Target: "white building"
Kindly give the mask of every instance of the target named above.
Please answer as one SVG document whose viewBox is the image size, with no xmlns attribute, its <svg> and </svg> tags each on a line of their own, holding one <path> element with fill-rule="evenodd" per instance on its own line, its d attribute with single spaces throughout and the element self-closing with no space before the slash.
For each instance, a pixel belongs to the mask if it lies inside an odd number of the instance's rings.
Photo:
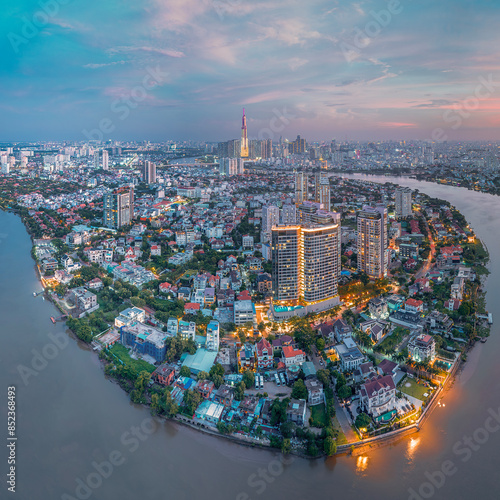
<svg viewBox="0 0 500 500">
<path fill-rule="evenodd" d="M 219 323 L 216 321 L 212 321 L 207 325 L 206 346 L 207 351 L 213 351 L 218 352 L 219 348 Z"/>
</svg>

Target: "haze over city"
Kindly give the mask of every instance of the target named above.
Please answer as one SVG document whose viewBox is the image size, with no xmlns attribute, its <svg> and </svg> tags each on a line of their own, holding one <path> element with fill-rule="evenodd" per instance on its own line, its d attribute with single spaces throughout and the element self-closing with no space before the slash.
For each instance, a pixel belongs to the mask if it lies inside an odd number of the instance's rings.
<svg viewBox="0 0 500 500">
<path fill-rule="evenodd" d="M 279 135 L 292 139 L 299 133 L 311 140 L 431 139 L 436 127 L 449 128 L 449 140 L 494 139 L 499 123 L 498 74 L 498 3 L 490 1 L 472 2 L 446 0 L 441 2 L 371 1 L 347 2 L 282 0 L 245 2 L 241 0 L 151 0 L 140 2 L 55 1 L 41 2 L 22 0 L 4 4 L 1 42 L 3 89 L 0 99 L 3 120 L 1 140 L 87 140 L 84 130 L 94 130 L 102 119 L 110 119 L 114 127 L 106 138 L 124 140 L 200 140 L 217 141 L 235 138 L 242 106 L 247 108 L 249 136 L 257 138 L 279 111 L 291 118 Z M 157 76 L 154 88 L 144 88 L 144 80 L 153 70 Z M 478 93 L 477 88 L 484 81 L 490 83 Z"/>
</svg>

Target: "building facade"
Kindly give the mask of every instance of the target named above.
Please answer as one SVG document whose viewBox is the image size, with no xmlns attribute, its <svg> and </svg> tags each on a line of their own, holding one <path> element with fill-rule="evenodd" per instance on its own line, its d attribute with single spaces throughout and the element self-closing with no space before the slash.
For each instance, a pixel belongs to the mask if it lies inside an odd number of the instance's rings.
<svg viewBox="0 0 500 500">
<path fill-rule="evenodd" d="M 366 273 L 371 278 L 377 279 L 387 276 L 387 250 L 388 246 L 387 233 L 387 210 L 384 206 L 370 207 L 366 205 L 358 215 L 357 220 L 357 259 L 357 269 Z"/>
<path fill-rule="evenodd" d="M 103 222 L 106 227 L 114 229 L 117 229 L 132 222 L 134 215 L 134 192 L 133 187 L 125 187 L 119 188 L 112 192 L 104 195 L 104 209 Z"/>
<path fill-rule="evenodd" d="M 412 216 L 412 190 L 409 188 L 398 188 L 395 193 L 395 218 L 404 218 Z"/>
<path fill-rule="evenodd" d="M 300 301 L 307 303 L 314 303 L 331 299 L 337 296 L 338 280 L 340 272 L 339 263 L 339 245 L 340 233 L 338 224 L 332 224 L 327 226 L 304 226 L 300 225 L 290 226 L 277 226 L 272 229 L 272 237 L 273 295 L 275 301 L 296 304 Z"/>
</svg>

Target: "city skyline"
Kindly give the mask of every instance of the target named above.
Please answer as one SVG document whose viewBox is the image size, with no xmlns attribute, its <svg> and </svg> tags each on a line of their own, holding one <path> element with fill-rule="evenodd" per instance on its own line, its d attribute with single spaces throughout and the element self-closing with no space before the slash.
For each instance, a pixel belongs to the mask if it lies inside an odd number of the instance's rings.
<svg viewBox="0 0 500 500">
<path fill-rule="evenodd" d="M 398 139 L 430 140 L 445 136 L 449 140 L 490 140 L 496 138 L 499 76 L 496 54 L 498 7 L 486 1 L 470 5 L 463 1 L 409 5 L 404 2 L 292 2 L 253 2 L 250 6 L 239 1 L 152 1 L 132 6 L 91 3 L 83 11 L 77 2 L 52 1 L 51 6 L 29 0 L 7 6 L 2 41 L 4 91 L 0 100 L 4 124 L 0 136 L 1 141 L 66 140 L 86 140 L 85 131 L 102 130 L 104 140 L 196 140 L 219 141 L 238 137 L 239 109 L 246 107 L 249 139 L 305 136 L 319 140 L 371 140 Z"/>
</svg>

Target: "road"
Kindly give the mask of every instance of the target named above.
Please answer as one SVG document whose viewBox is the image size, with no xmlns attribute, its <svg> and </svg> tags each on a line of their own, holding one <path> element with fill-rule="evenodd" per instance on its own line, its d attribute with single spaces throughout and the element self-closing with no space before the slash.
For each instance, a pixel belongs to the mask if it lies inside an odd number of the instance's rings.
<svg viewBox="0 0 500 500">
<path fill-rule="evenodd" d="M 425 276 L 428 271 L 429 271 L 432 264 L 432 261 L 435 256 L 436 250 L 434 241 L 426 218 L 424 217 L 423 219 L 425 223 L 427 229 L 430 246 L 430 253 L 428 257 L 427 261 L 417 273 L 416 272 L 415 278 L 418 279 Z"/>
<path fill-rule="evenodd" d="M 339 421 L 342 431 L 347 439 L 348 443 L 354 442 L 359 440 L 357 435 L 352 428 L 350 420 L 348 416 L 347 410 L 341 406 L 336 396 L 334 396 L 334 402 L 337 420 Z"/>
</svg>

